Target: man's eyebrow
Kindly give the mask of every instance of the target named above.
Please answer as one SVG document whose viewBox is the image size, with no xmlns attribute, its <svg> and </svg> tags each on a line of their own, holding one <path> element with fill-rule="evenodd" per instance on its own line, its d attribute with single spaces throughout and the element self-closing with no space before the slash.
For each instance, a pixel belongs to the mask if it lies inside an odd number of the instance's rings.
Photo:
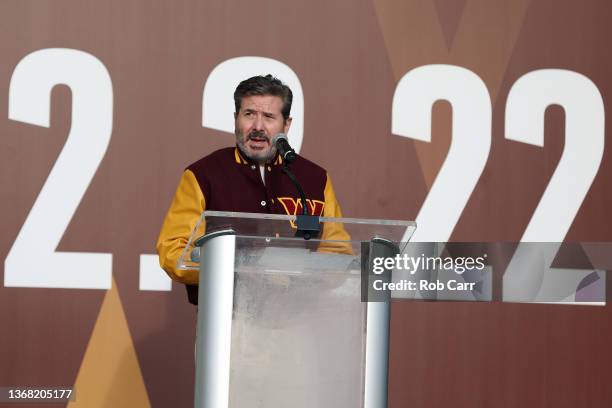
<svg viewBox="0 0 612 408">
<path fill-rule="evenodd" d="M 278 115 L 276 113 L 267 111 L 262 111 L 252 108 L 245 108 L 242 110 L 246 113 L 255 113 L 260 112 L 264 114 L 265 115 L 274 116 Z"/>
</svg>

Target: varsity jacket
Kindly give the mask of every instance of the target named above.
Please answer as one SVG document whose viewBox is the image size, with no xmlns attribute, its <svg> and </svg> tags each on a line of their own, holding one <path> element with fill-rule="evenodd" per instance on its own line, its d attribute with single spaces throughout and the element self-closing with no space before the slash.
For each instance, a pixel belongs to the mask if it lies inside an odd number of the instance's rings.
<svg viewBox="0 0 612 408">
<path fill-rule="evenodd" d="M 262 178 L 259 165 L 243 156 L 237 146 L 218 150 L 188 166 L 183 173 L 173 200 L 165 218 L 156 246 L 161 266 L 173 280 L 195 286 L 198 282 L 198 271 L 177 269 L 177 262 L 199 217 L 204 210 L 250 212 L 294 215 L 301 212 L 301 202 L 295 187 L 282 171 L 282 158 L 278 156 L 264 168 L 265 184 Z M 300 182 L 307 198 L 310 214 L 332 217 L 342 217 L 340 207 L 336 199 L 330 178 L 325 170 L 311 161 L 299 156 L 291 165 L 292 171 Z M 334 223 L 324 229 L 322 238 L 329 239 L 346 240 L 348 236 L 341 224 Z"/>
</svg>

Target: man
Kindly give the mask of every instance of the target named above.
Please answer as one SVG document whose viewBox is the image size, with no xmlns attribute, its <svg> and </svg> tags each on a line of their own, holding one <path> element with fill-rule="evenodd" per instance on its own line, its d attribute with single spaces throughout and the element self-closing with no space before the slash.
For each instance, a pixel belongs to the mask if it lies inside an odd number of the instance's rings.
<svg viewBox="0 0 612 408">
<path fill-rule="evenodd" d="M 279 133 L 288 133 L 292 120 L 290 113 L 292 98 L 292 91 L 278 79 L 270 75 L 252 77 L 240 83 L 234 92 L 236 146 L 218 150 L 188 166 L 184 171 L 170 208 L 164 221 L 157 244 L 161 267 L 175 280 L 190 285 L 198 285 L 198 271 L 177 269 L 177 262 L 200 215 L 205 210 L 269 213 L 294 215 L 302 207 L 295 187 L 282 171 L 283 162 L 271 140 Z M 301 183 L 308 201 L 309 213 L 330 217 L 342 217 L 329 176 L 324 169 L 300 156 L 291 164 L 291 169 Z M 323 235 L 328 239 L 342 239 L 348 237 L 342 228 L 328 228 Z M 190 293 L 190 300 L 193 304 L 194 293 Z"/>
</svg>

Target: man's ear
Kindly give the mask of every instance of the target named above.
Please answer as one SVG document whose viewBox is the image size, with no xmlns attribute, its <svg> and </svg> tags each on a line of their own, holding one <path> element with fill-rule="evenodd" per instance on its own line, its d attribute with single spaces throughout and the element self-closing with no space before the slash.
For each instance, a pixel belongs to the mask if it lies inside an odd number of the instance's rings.
<svg viewBox="0 0 612 408">
<path fill-rule="evenodd" d="M 236 112 L 234 112 L 234 118 L 236 121 L 238 113 Z"/>
<path fill-rule="evenodd" d="M 288 134 L 289 129 L 292 121 L 292 118 L 290 117 L 286 119 L 284 125 L 284 133 L 287 134 Z"/>
</svg>

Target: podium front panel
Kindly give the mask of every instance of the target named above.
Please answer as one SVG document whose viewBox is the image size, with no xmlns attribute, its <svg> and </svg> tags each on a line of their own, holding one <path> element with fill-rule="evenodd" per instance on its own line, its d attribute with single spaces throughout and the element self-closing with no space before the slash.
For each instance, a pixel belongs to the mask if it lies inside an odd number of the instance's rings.
<svg viewBox="0 0 612 408">
<path fill-rule="evenodd" d="M 389 302 L 370 304 L 362 302 L 362 242 L 376 238 L 388 242 L 399 242 L 413 233 L 416 224 L 408 221 L 321 218 L 321 233 L 308 241 L 296 234 L 296 217 L 264 214 L 206 212 L 195 226 L 177 265 L 180 269 L 196 269 L 200 273 L 195 406 L 209 408 L 274 407 L 344 407 L 385 408 L 387 399 Z"/>
<path fill-rule="evenodd" d="M 360 301 L 360 273 L 358 260 L 359 246 L 354 254 L 320 254 L 316 248 L 304 248 L 303 242 L 279 239 L 244 238 L 237 236 L 236 241 L 236 258 L 231 336 L 229 407 L 235 408 L 258 407 L 351 407 L 361 407 L 363 396 L 366 305 Z"/>
</svg>

